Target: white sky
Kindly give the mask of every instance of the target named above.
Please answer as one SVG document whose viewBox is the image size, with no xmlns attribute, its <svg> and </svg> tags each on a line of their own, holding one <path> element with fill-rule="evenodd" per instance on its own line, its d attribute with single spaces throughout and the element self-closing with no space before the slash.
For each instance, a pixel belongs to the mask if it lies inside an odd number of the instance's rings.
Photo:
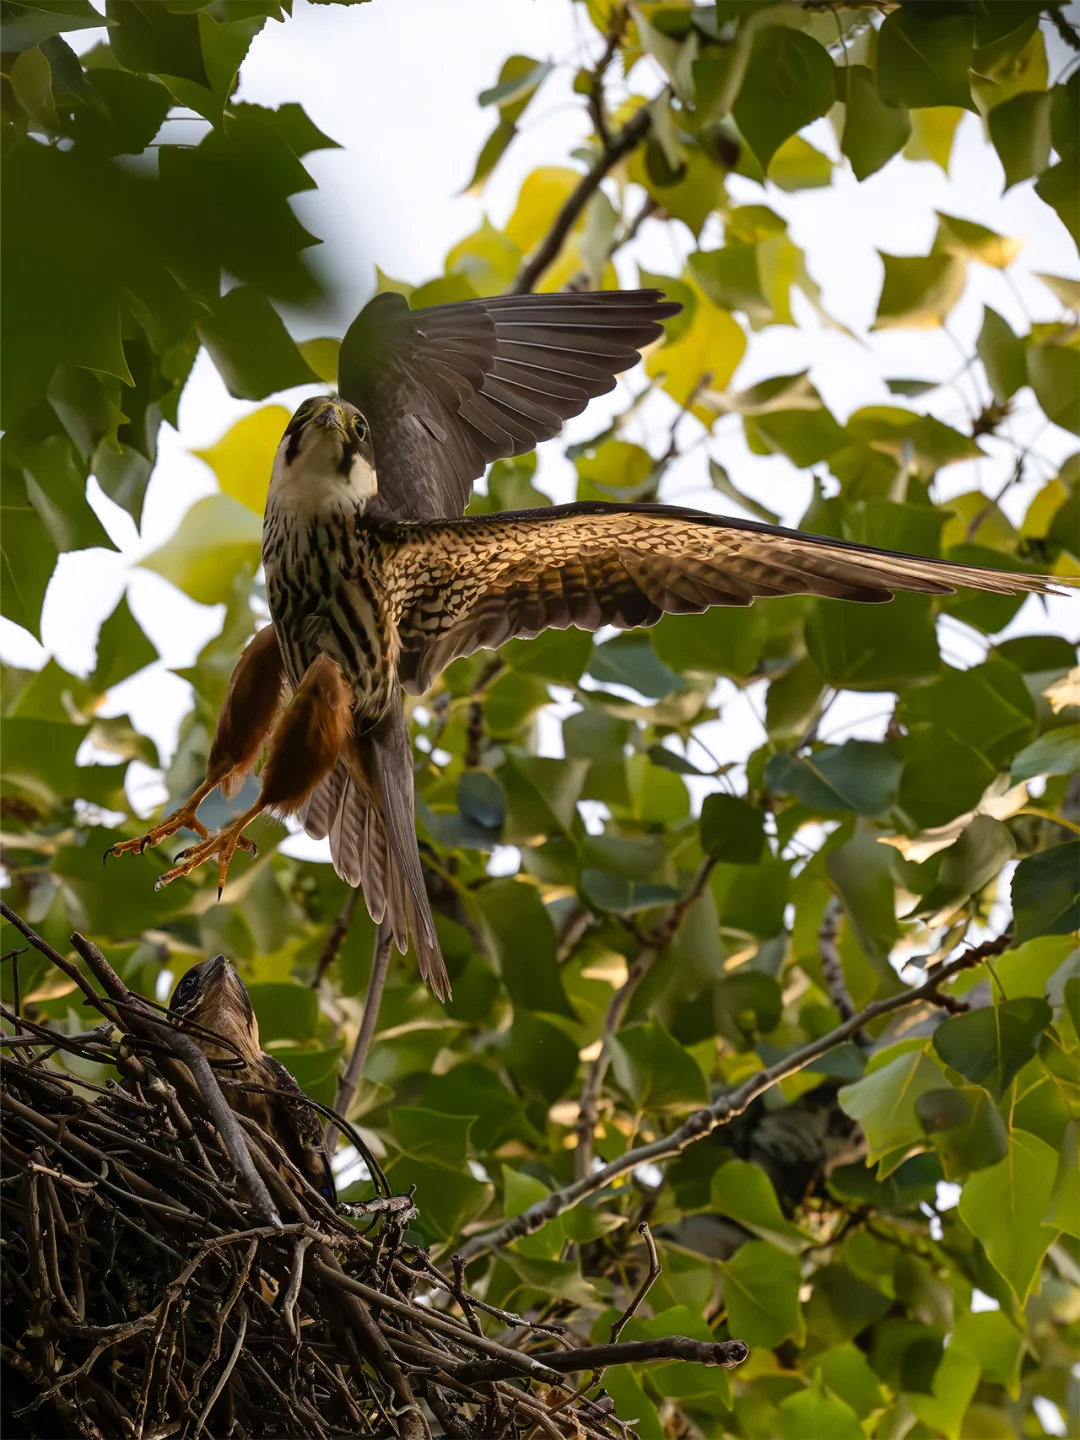
<svg viewBox="0 0 1080 1440">
<path fill-rule="evenodd" d="M 306 157 L 320 190 L 296 198 L 299 217 L 328 244 L 312 252 L 341 295 L 340 313 L 296 329 L 299 336 L 342 330 L 373 289 L 373 266 L 416 283 L 441 273 L 445 252 L 489 216 L 496 225 L 506 222 L 523 177 L 538 164 L 564 164 L 589 132 L 584 107 L 569 88 L 590 32 L 581 7 L 564 0 L 470 0 L 468 12 L 439 0 L 323 7 L 296 0 L 292 21 L 265 26 L 243 67 L 240 98 L 269 105 L 299 100 L 315 123 L 345 148 Z M 959 125 L 949 180 L 935 165 L 895 160 L 861 186 L 841 167 L 830 188 L 789 194 L 732 176 L 728 191 L 736 203 L 767 203 L 788 220 L 829 311 L 867 342 L 862 345 L 819 326 L 797 292 L 792 297 L 800 327 L 774 327 L 753 335 L 732 387 L 805 368 L 840 421 L 865 404 L 893 403 L 882 377 L 951 377 L 972 347 L 988 302 L 1022 333 L 1033 320 L 1060 319 L 1059 304 L 1030 271 L 1077 276 L 1077 256 L 1065 228 L 1025 183 L 1000 198 L 1003 173 L 976 117 L 968 114 Z M 97 550 L 63 555 L 45 601 L 42 647 L 11 622 L 0 620 L 0 655 L 11 663 L 38 668 L 50 654 L 75 674 L 90 673 L 99 625 L 127 586 L 131 608 L 162 655 L 161 661 L 112 691 L 103 712 L 128 713 L 168 759 L 190 690 L 170 669 L 192 664 L 200 647 L 220 629 L 222 608 L 199 606 L 136 561 L 167 539 L 193 501 L 217 488 L 210 470 L 188 452 L 212 443 L 254 404 L 233 400 L 203 354 L 181 399 L 179 432 L 162 427 L 158 465 L 147 492 L 142 532 L 91 483 L 90 499 L 120 553 Z M 874 251 L 925 255 L 933 238 L 936 208 L 974 219 L 1026 242 L 1008 276 L 974 265 L 948 334 L 890 331 L 868 335 L 880 289 L 882 267 Z M 518 138 L 480 199 L 460 195 L 496 116 L 475 103 L 512 52 L 564 62 L 531 105 Z M 737 420 L 726 419 L 707 448 L 738 484 L 794 524 L 808 504 L 811 478 L 782 459 L 750 456 Z M 623 284 L 636 283 L 635 260 L 658 272 L 677 273 L 694 240 L 682 225 L 651 223 L 618 263 Z M 742 759 L 761 740 L 753 704 L 725 684 L 726 715 L 709 729 L 708 744 L 725 760 Z M 992 441 L 988 460 L 950 467 L 939 479 L 944 494 L 997 489 L 1013 468 L 1015 451 Z M 826 736 L 881 735 L 887 696 L 845 696 L 830 714 Z M 701 449 L 669 473 L 663 497 L 716 510 L 728 505 L 709 488 Z M 1052 601 L 1049 615 L 1031 598 L 1007 633 L 1053 630 L 1075 636 L 1079 627 L 1076 601 Z M 573 472 L 554 441 L 541 450 L 540 484 L 559 501 L 573 497 Z M 1050 425 L 1038 435 L 1036 467 L 1046 479 L 1077 446 L 1076 438 Z M 918 404 L 961 426 L 973 397 L 971 377 Z M 568 427 L 575 439 L 599 432 L 630 394 L 625 382 Z M 166 798 L 159 777 L 136 762 L 128 780 L 133 801 L 143 813 Z M 1030 391 L 1022 391 L 1010 433 L 1023 444 L 1043 425 Z M 953 628 L 946 644 L 950 657 L 976 662 L 983 647 Z M 652 408 L 653 428 L 631 438 L 664 444 L 670 410 Z M 631 89 L 653 95 L 662 82 L 644 61 L 631 76 Z M 838 159 L 835 135 L 825 119 L 808 132 L 812 142 Z M 1010 493 L 1004 507 L 1017 520 L 1037 486 L 1035 481 Z M 540 741 L 549 754 L 558 743 L 557 726 L 546 726 Z M 320 856 L 324 849 L 295 838 L 289 851 Z M 701 245 L 719 244 L 720 226 L 710 220 Z M 276 398 L 291 409 L 308 390 L 295 390 Z M 1068 57 L 1051 49 L 1052 79 Z M 93 42 L 93 32 L 82 32 L 79 49 Z M 689 419 L 684 439 L 700 433 Z"/>
</svg>

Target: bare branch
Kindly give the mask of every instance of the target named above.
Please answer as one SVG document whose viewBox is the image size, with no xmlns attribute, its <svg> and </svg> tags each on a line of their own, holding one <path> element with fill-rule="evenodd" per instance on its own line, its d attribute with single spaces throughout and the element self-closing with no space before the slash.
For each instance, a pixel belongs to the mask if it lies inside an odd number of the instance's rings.
<svg viewBox="0 0 1080 1440">
<path fill-rule="evenodd" d="M 643 105 L 616 136 L 612 137 L 599 156 L 564 203 L 550 229 L 530 258 L 524 264 L 510 290 L 512 294 L 529 293 L 557 257 L 565 240 L 591 197 L 614 166 L 635 148 L 647 133 L 651 123 L 650 107 Z"/>
<path fill-rule="evenodd" d="M 938 988 L 958 974 L 1007 949 L 1008 937 L 1003 935 L 944 964 L 921 986 L 871 1003 L 848 1021 L 757 1073 L 735 1090 L 724 1092 L 710 1105 L 694 1113 L 670 1135 L 632 1149 L 588 1175 L 556 1191 L 499 1227 L 471 1238 L 459 1251 L 466 1263 L 483 1253 L 535 1232 L 543 1225 L 642 1165 L 670 1159 L 742 1113 L 760 1095 L 847 1040 L 873 1021 L 921 1002 L 940 1003 Z"/>
<path fill-rule="evenodd" d="M 658 956 L 672 940 L 688 910 L 700 897 L 716 861 L 709 856 L 700 868 L 691 891 L 670 907 L 667 914 L 645 938 L 645 945 L 630 968 L 626 980 L 610 1001 L 601 1038 L 601 1050 L 590 1065 L 582 1091 L 576 1125 L 575 1175 L 580 1179 L 588 1174 L 592 1162 L 593 1142 L 601 1093 L 611 1058 L 611 1042 L 621 1026 L 632 996 Z"/>
<path fill-rule="evenodd" d="M 393 938 L 389 925 L 381 924 L 376 931 L 372 969 L 361 1024 L 355 1045 L 346 1068 L 340 1079 L 333 1109 L 347 1118 L 349 1108 L 356 1093 L 375 1029 L 392 953 Z M 325 1141 L 328 1153 L 332 1154 L 339 1128 L 332 1121 L 326 1126 Z"/>
</svg>

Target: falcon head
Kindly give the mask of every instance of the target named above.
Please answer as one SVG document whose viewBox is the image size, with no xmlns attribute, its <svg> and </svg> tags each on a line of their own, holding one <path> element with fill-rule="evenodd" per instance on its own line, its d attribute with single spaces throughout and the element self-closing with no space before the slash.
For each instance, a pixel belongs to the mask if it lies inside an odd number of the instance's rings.
<svg viewBox="0 0 1080 1440">
<path fill-rule="evenodd" d="M 246 987 L 234 968 L 224 955 L 218 955 L 191 968 L 176 985 L 169 1003 L 170 1012 L 190 1019 L 204 1029 L 214 1032 L 231 1041 L 245 1058 L 256 1058 L 261 1054 L 258 1026 Z M 216 1046 L 199 1035 L 193 1035 L 194 1039 L 210 1058 L 232 1058 L 232 1050 Z"/>
<path fill-rule="evenodd" d="M 318 396 L 307 399 L 298 407 L 285 431 L 275 459 L 271 488 L 277 498 L 285 498 L 300 509 L 311 510 L 327 505 L 337 508 L 343 503 L 362 508 L 377 492 L 374 454 L 367 420 L 355 406 L 337 396 Z"/>
</svg>

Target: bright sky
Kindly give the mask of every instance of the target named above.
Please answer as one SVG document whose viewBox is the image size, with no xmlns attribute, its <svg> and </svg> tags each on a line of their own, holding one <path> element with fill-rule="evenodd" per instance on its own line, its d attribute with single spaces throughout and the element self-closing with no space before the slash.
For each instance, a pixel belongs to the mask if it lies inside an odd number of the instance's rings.
<svg viewBox="0 0 1080 1440">
<path fill-rule="evenodd" d="M 306 157 L 320 190 L 296 198 L 300 218 L 328 243 L 312 253 L 342 297 L 339 312 L 294 326 L 299 337 L 342 330 L 373 289 L 375 263 L 392 276 L 418 283 L 441 273 L 444 253 L 488 216 L 504 224 L 524 176 L 539 163 L 563 164 L 589 131 L 583 107 L 569 87 L 590 33 L 580 7 L 565 0 L 470 0 L 467 26 L 459 7 L 432 0 L 338 7 L 295 1 L 292 21 L 265 26 L 243 67 L 240 98 L 269 105 L 298 100 L 318 126 L 345 148 Z M 788 220 L 828 310 L 866 343 L 821 328 L 795 293 L 798 328 L 776 326 L 753 336 L 733 386 L 810 367 L 812 379 L 840 420 L 865 404 L 892 403 L 884 376 L 949 378 L 971 351 L 988 302 L 1021 332 L 1034 320 L 1060 319 L 1060 305 L 1030 271 L 1076 276 L 1076 252 L 1060 220 L 1023 184 L 999 199 L 1003 174 L 975 115 L 959 125 L 949 180 L 935 165 L 896 160 L 861 186 L 843 167 L 829 189 L 788 194 L 732 176 L 728 191 L 737 203 L 767 203 Z M 132 609 L 161 654 L 161 661 L 111 692 L 104 713 L 128 713 L 168 758 L 191 692 L 170 670 L 193 663 L 199 648 L 220 629 L 222 608 L 199 606 L 136 562 L 167 539 L 193 501 L 217 488 L 210 470 L 188 452 L 211 444 L 253 405 L 231 399 L 204 354 L 183 394 L 179 432 L 162 427 L 159 462 L 148 491 L 142 532 L 91 483 L 90 499 L 120 553 L 94 550 L 62 556 L 45 603 L 42 646 L 7 620 L 0 621 L 0 654 L 11 663 L 36 668 L 50 655 L 79 675 L 91 671 L 98 627 L 126 587 Z M 1008 276 L 976 265 L 946 333 L 868 332 L 881 286 L 881 265 L 874 251 L 925 255 L 933 238 L 935 208 L 976 220 L 1026 243 Z M 475 102 L 513 52 L 564 62 L 533 102 L 519 137 L 479 199 L 460 195 L 495 117 Z M 740 486 L 794 524 L 806 507 L 812 482 L 783 459 L 750 456 L 737 420 L 727 419 L 707 448 Z M 684 226 L 651 223 L 618 263 L 623 284 L 636 283 L 636 259 L 649 269 L 675 274 L 694 243 Z M 1034 469 L 1046 480 L 1077 446 L 1075 437 L 1042 422 L 1030 391 L 1023 391 L 1009 431 L 1020 444 L 1035 441 Z M 708 744 L 722 759 L 742 759 L 760 740 L 754 697 L 724 684 L 725 715 L 709 729 Z M 1013 469 L 1015 450 L 992 440 L 988 460 L 950 467 L 940 478 L 944 494 L 997 489 Z M 881 734 L 888 698 L 847 696 L 830 714 L 827 738 Z M 703 447 L 668 474 L 664 498 L 713 509 L 727 505 L 708 485 Z M 1032 597 L 1007 632 L 1078 632 L 1076 602 L 1053 600 L 1048 615 Z M 570 425 L 575 438 L 597 433 L 640 385 L 640 372 Z M 929 397 L 930 410 L 961 426 L 976 399 L 971 376 Z M 541 455 L 540 485 L 558 500 L 572 498 L 573 471 L 554 442 Z M 128 780 L 133 802 L 144 813 L 166 797 L 159 777 L 136 762 Z M 974 664 L 984 647 L 955 625 L 941 635 L 948 658 Z M 663 448 L 671 413 L 662 403 L 649 409 L 639 440 Z M 653 95 L 662 82 L 647 60 L 631 76 L 631 89 Z M 1018 519 L 1039 483 L 1034 480 L 1009 494 L 1004 507 Z M 834 131 L 824 119 L 809 134 L 814 144 L 839 159 Z M 548 754 L 558 742 L 557 726 L 546 726 L 540 740 Z M 711 221 L 701 239 L 704 248 L 720 242 L 719 225 Z M 291 853 L 323 854 L 299 838 L 288 843 Z M 310 390 L 273 397 L 291 409 Z M 1068 57 L 1050 47 L 1052 78 Z M 81 32 L 80 49 L 94 42 L 94 32 Z M 688 420 L 683 438 L 694 440 L 696 422 Z"/>
</svg>

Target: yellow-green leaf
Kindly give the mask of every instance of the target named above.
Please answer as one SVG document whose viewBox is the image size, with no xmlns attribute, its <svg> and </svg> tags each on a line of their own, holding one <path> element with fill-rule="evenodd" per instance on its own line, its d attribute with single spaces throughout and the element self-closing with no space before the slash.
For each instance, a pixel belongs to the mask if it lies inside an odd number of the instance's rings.
<svg viewBox="0 0 1080 1440">
<path fill-rule="evenodd" d="M 257 410 L 237 422 L 210 448 L 192 451 L 213 470 L 223 493 L 238 501 L 259 517 L 263 515 L 274 456 L 290 418 L 289 411 L 282 406 L 272 405 Z"/>
<path fill-rule="evenodd" d="M 176 532 L 166 543 L 141 561 L 140 565 L 163 576 L 192 598 L 203 604 L 223 603 L 229 598 L 234 578 L 242 569 L 253 575 L 259 562 L 261 543 L 261 523 L 248 507 L 228 495 L 211 495 L 195 503 L 182 519 Z"/>
</svg>

